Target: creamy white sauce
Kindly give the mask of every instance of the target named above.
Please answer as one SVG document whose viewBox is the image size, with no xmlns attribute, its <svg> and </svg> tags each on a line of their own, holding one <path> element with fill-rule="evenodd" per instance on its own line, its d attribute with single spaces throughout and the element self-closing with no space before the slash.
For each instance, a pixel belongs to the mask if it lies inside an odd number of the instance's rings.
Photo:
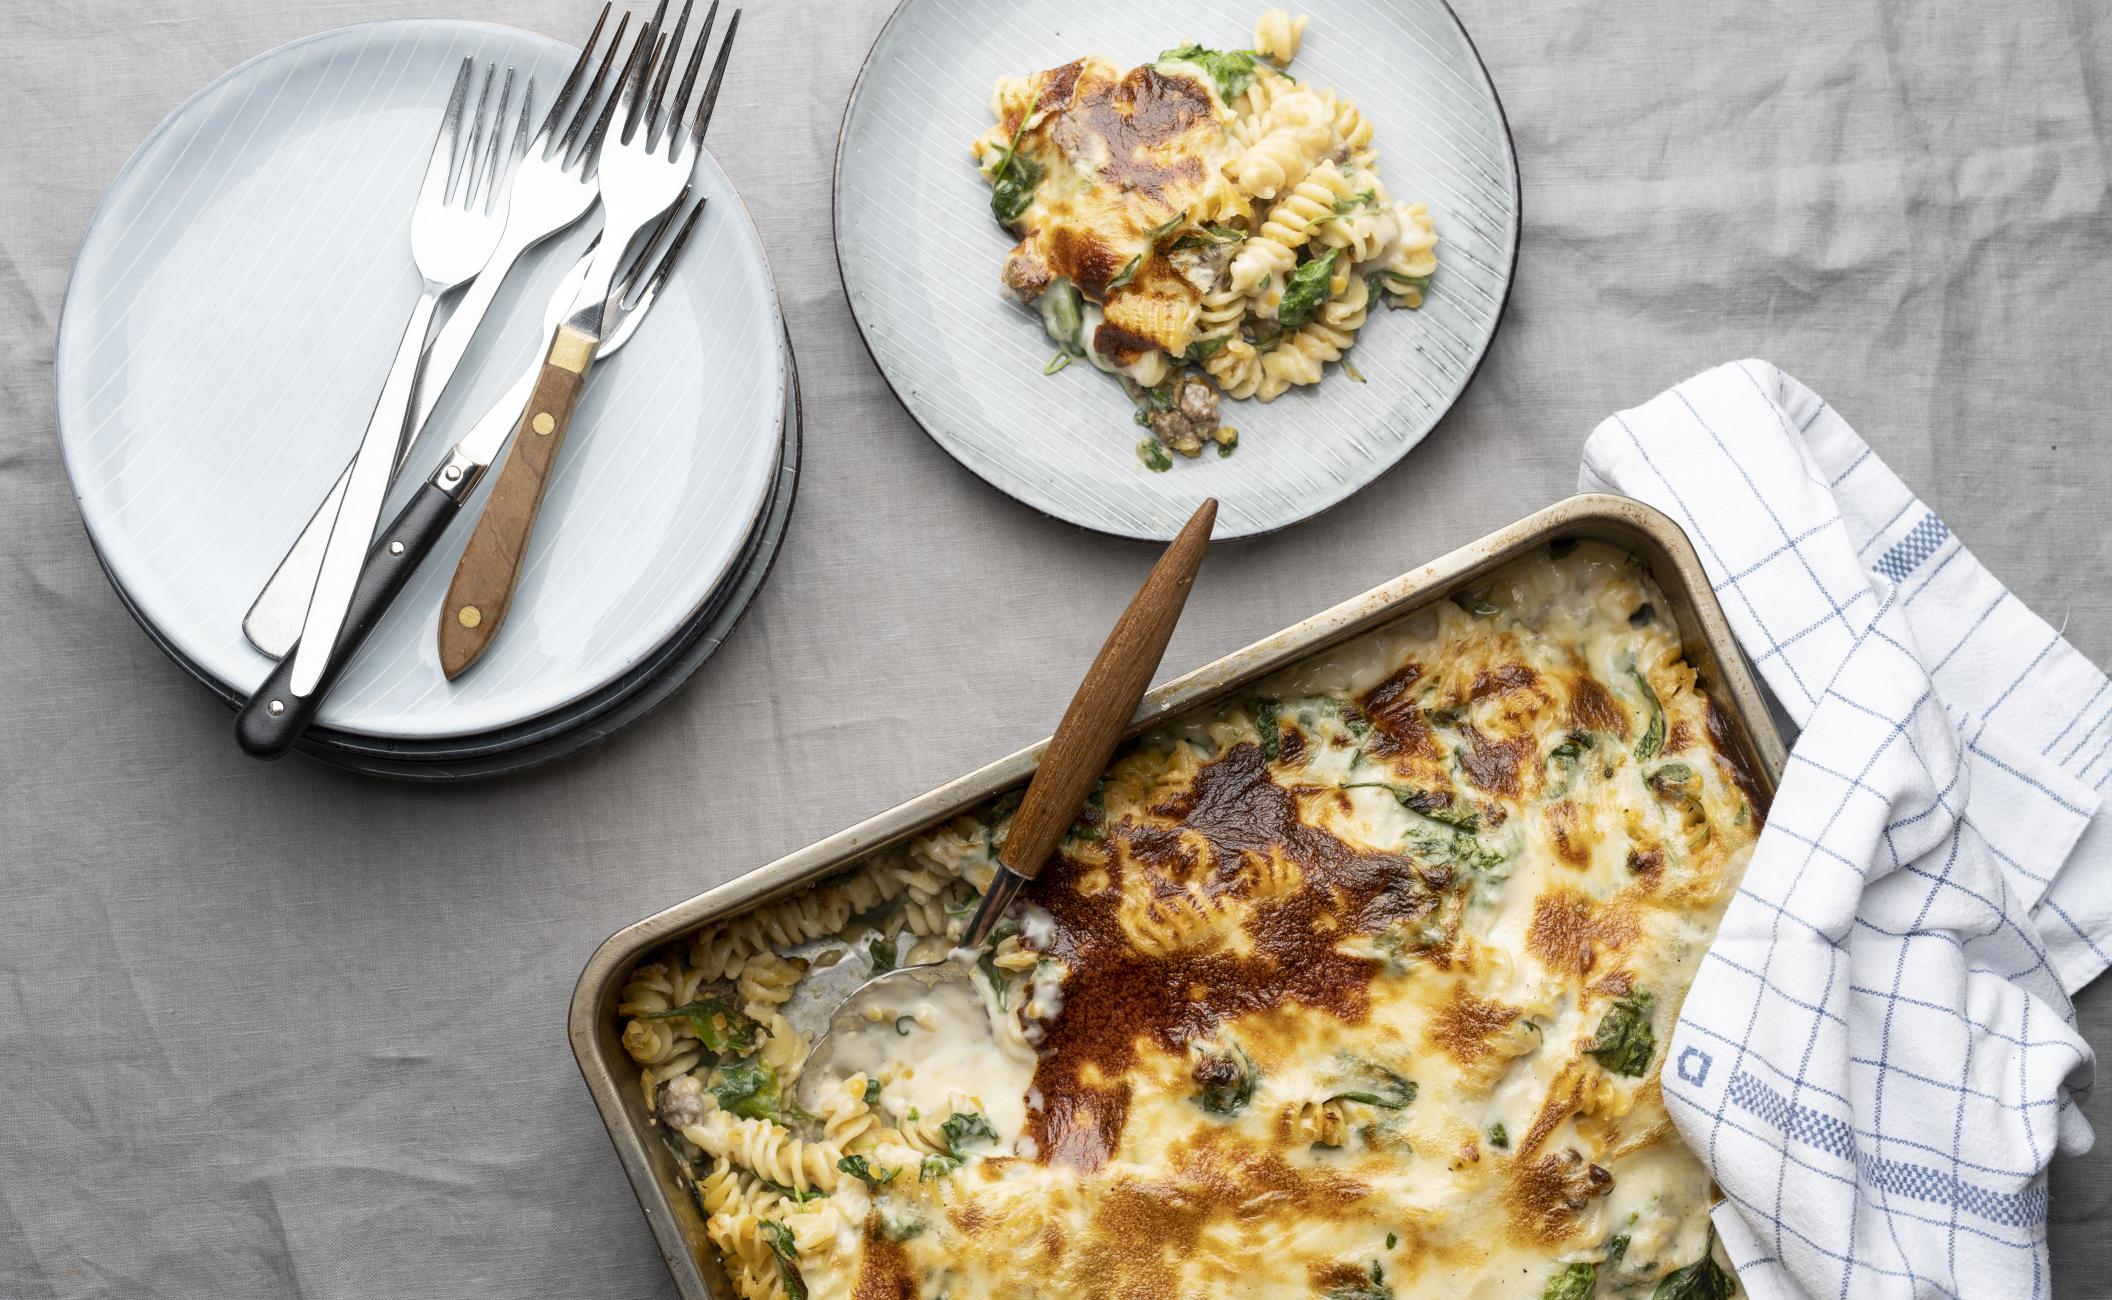
<svg viewBox="0 0 2112 1300">
<path fill-rule="evenodd" d="M 861 1073 L 883 1081 L 882 1111 L 898 1123 L 914 1109 L 921 1115 L 942 1114 L 952 1093 L 970 1096 L 1008 1148 L 1024 1130 L 1027 1092 L 1036 1063 L 1031 1049 L 992 1029 L 998 1013 L 988 982 L 973 965 L 978 954 L 957 949 L 953 958 L 972 972 L 969 979 L 949 979 L 928 988 L 910 977 L 886 981 L 860 999 L 864 1021 L 835 1029 L 827 1072 L 838 1079 Z"/>
</svg>

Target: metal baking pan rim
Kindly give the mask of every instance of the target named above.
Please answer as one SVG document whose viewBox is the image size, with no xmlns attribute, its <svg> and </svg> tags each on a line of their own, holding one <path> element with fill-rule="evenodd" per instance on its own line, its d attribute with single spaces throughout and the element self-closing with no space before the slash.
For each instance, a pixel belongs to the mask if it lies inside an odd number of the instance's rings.
<svg viewBox="0 0 2112 1300">
<path fill-rule="evenodd" d="M 1564 499 L 1148 692 L 1125 734 L 1132 737 L 1415 610 L 1550 541 L 1565 537 L 1600 539 L 1643 558 L 1676 614 L 1685 656 L 1702 671 L 1714 699 L 1728 706 L 1735 743 L 1764 799 L 1771 797 L 1787 755 L 1755 676 L 1735 640 L 1692 543 L 1672 519 L 1640 501 L 1608 494 L 1583 494 Z M 672 1156 L 647 1132 L 614 1063 L 628 1064 L 616 1039 L 612 1011 L 621 980 L 645 953 L 683 934 L 805 887 L 1027 780 L 1046 745 L 1044 739 L 624 928 L 603 942 L 585 964 L 571 1000 L 567 1030 L 577 1063 L 678 1290 L 688 1300 L 717 1300 L 699 1262 L 706 1244 L 697 1214 L 670 1196 Z"/>
</svg>

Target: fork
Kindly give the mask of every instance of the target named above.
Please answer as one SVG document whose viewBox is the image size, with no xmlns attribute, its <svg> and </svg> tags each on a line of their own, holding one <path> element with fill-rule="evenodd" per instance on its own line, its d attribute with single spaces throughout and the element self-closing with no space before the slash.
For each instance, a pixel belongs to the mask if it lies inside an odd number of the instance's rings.
<svg viewBox="0 0 2112 1300">
<path fill-rule="evenodd" d="M 466 503 L 486 469 L 524 419 L 524 410 L 541 369 L 539 361 L 481 417 L 400 513 L 382 530 L 370 551 L 351 601 L 347 620 L 316 691 L 303 699 L 290 693 L 291 664 L 284 660 L 254 693 L 237 718 L 237 742 L 252 756 L 267 759 L 283 756 L 312 722 L 323 698 Z M 649 310 L 690 239 L 706 203 L 700 198 L 678 222 L 684 203 L 681 199 L 648 237 L 612 288 L 608 302 L 606 356 L 624 345 Z M 592 257 L 592 249 L 566 275 L 549 302 L 544 328 L 555 330 L 584 280 Z"/>
<path fill-rule="evenodd" d="M 692 0 L 686 0 L 671 35 L 662 29 L 668 0 L 661 0 L 636 39 L 614 102 L 618 118 L 600 147 L 599 174 L 604 221 L 600 243 L 569 314 L 551 338 L 529 407 L 534 435 L 514 440 L 461 558 L 442 611 L 438 633 L 440 663 L 446 676 L 453 681 L 489 648 L 507 614 L 545 492 L 586 375 L 603 343 L 608 289 L 624 251 L 634 237 L 674 204 L 689 182 L 727 69 L 741 14 L 734 12 L 691 121 L 691 99 L 718 12 L 717 0 L 709 8 L 671 101 L 667 95 L 675 70 L 682 65 Z"/>
<path fill-rule="evenodd" d="M 344 612 L 377 523 L 416 394 L 426 337 L 439 300 L 478 272 L 490 257 L 504 225 L 506 187 L 499 183 L 499 155 L 514 72 L 509 67 L 496 114 L 486 115 L 498 69 L 489 64 L 465 149 L 462 145 L 465 108 L 475 60 L 463 59 L 411 218 L 412 257 L 422 278 L 422 286 L 334 514 L 302 629 L 302 652 L 294 666 L 290 690 L 301 697 L 312 693 L 343 622 Z M 479 159 L 489 128 L 489 157 Z"/>
<path fill-rule="evenodd" d="M 653 17 L 640 32 L 612 108 L 623 117 L 622 130 L 602 143 L 599 177 L 604 220 L 601 242 L 560 338 L 569 330 L 599 339 L 602 308 L 625 249 L 636 235 L 670 208 L 688 184 L 727 66 L 741 14 L 734 12 L 691 127 L 685 115 L 720 4 L 711 3 L 675 97 L 663 117 L 664 94 L 679 56 L 694 0 L 686 0 L 671 38 L 662 28 L 668 0 L 659 0 Z"/>
<path fill-rule="evenodd" d="M 606 2 L 579 57 L 532 139 L 529 129 L 535 84 L 530 80 L 513 140 L 511 181 L 504 222 L 494 249 L 427 350 L 424 374 L 396 468 L 407 458 L 510 270 L 529 249 L 572 226 L 592 208 L 599 192 L 594 173 L 597 147 L 615 105 L 613 97 L 596 112 L 631 18 L 626 12 L 590 80 L 587 74 L 612 6 Z M 243 629 L 251 643 L 270 657 L 281 658 L 299 637 L 330 526 L 352 472 L 349 463 L 245 615 Z"/>
</svg>

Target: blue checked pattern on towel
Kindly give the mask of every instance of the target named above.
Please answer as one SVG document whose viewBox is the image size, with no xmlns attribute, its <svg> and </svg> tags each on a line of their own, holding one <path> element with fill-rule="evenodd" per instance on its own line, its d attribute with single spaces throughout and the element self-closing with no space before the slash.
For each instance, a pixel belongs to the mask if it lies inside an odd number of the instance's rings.
<svg viewBox="0 0 2112 1300">
<path fill-rule="evenodd" d="M 1963 1297 L 2047 1297 L 2046 1167 L 2054 1152 L 2086 1149 L 2092 1133 L 2073 1102 L 2092 1082 L 2093 1054 L 2077 1034 L 2069 995 L 2112 962 L 2112 817 L 2097 816 L 2112 769 L 2112 683 L 1996 580 L 1823 401 L 1770 365 L 1750 360 L 1712 370 L 1600 425 L 1585 448 L 1582 486 L 1634 496 L 1669 513 L 1692 537 L 1742 646 L 1799 732 L 1765 829 L 1668 1045 L 1662 1087 L 1675 1123 L 1726 1193 L 1714 1219 L 1727 1252 L 1753 1297 Z"/>
</svg>

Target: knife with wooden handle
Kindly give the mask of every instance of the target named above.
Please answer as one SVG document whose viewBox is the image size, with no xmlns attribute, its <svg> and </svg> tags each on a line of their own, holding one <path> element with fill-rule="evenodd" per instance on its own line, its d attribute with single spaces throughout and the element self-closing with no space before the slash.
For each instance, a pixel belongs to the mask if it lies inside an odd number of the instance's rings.
<svg viewBox="0 0 2112 1300">
<path fill-rule="evenodd" d="M 568 325 L 558 329 L 497 478 L 459 563 L 440 612 L 438 631 L 439 659 L 443 672 L 451 681 L 476 662 L 490 645 L 508 614 L 540 508 L 599 341 Z"/>
</svg>

